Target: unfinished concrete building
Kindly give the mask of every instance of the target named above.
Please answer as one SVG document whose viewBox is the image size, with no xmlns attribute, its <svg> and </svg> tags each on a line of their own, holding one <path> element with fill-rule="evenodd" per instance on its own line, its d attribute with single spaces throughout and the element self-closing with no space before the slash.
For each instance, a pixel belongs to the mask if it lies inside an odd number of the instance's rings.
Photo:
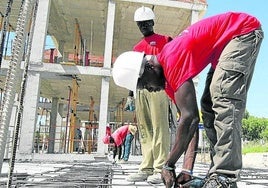
<svg viewBox="0 0 268 188">
<path fill-rule="evenodd" d="M 102 143 L 101 138 L 105 135 L 105 125 L 119 126 L 123 123 L 135 123 L 135 112 L 124 111 L 123 107 L 128 94 L 127 90 L 116 86 L 111 77 L 111 72 L 115 58 L 121 53 L 132 49 L 133 45 L 142 37 L 133 19 L 134 11 L 142 5 L 151 7 L 156 14 L 155 25 L 155 31 L 174 37 L 189 25 L 201 19 L 205 12 L 207 5 L 205 0 L 81 0 L 77 1 L 69 0 L 27 0 L 23 1 L 0 1 L 1 23 L 1 38 L 2 44 L 0 81 L 1 95 L 0 146 L 0 163 L 6 158 L 16 155 L 16 159 L 25 160 L 32 160 L 38 155 L 45 155 L 49 153 L 75 153 L 75 134 L 76 128 L 81 128 L 83 133 L 84 149 L 85 154 L 105 154 L 108 148 Z M 11 33 L 15 34 L 14 38 L 10 40 Z M 53 42 L 47 41 L 49 36 Z M 196 78 L 195 85 L 199 84 Z"/>
</svg>

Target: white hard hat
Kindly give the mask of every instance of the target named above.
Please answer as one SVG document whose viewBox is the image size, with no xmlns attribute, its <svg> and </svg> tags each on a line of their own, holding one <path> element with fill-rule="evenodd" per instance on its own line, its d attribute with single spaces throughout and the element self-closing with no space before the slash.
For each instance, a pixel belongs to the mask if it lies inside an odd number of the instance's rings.
<svg viewBox="0 0 268 188">
<path fill-rule="evenodd" d="M 151 8 L 145 7 L 143 6 L 139 8 L 135 11 L 134 17 L 134 21 L 140 21 L 153 20 L 155 17 L 155 15 Z"/>
<path fill-rule="evenodd" d="M 144 53 L 142 52 L 129 51 L 121 54 L 115 61 L 113 65 L 112 73 L 113 79 L 116 85 L 123 87 L 134 92 L 134 98 L 136 95 L 136 91 L 138 79 L 143 72 L 142 64 L 144 55 Z"/>
</svg>

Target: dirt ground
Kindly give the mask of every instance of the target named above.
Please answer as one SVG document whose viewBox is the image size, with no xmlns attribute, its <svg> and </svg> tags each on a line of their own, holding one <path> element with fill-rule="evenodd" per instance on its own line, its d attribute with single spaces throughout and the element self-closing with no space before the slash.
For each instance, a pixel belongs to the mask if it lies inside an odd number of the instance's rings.
<svg viewBox="0 0 268 188">
<path fill-rule="evenodd" d="M 268 168 L 268 152 L 266 153 L 251 153 L 243 155 L 243 167 L 248 168 L 256 168 L 254 167 L 259 168 L 266 168 L 264 167 Z"/>
</svg>

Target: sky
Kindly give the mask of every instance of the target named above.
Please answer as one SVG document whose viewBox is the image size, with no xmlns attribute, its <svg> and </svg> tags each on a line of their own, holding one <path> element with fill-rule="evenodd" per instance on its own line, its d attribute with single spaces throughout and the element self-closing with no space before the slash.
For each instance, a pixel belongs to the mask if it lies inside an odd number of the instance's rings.
<svg viewBox="0 0 268 188">
<path fill-rule="evenodd" d="M 254 74 L 248 94 L 247 105 L 246 109 L 250 115 L 257 117 L 263 117 L 268 118 L 268 61 L 268 34 L 266 39 L 266 31 L 268 32 L 268 15 L 266 6 L 267 0 L 207 0 L 208 6 L 207 10 L 204 16 L 204 18 L 215 15 L 221 13 L 231 11 L 236 11 L 248 13 L 258 18 L 262 24 L 262 28 L 264 32 L 264 37 L 255 68 Z M 200 98 L 203 91 L 206 75 L 208 68 L 200 74 L 200 79 L 197 94 L 198 102 L 200 105 Z"/>
</svg>

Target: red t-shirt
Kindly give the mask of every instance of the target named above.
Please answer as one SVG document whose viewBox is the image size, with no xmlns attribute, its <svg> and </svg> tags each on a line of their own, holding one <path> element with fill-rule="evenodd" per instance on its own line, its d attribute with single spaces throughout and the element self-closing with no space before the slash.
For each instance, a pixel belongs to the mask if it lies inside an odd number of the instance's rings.
<svg viewBox="0 0 268 188">
<path fill-rule="evenodd" d="M 222 51 L 229 41 L 236 37 L 250 32 L 260 27 L 260 23 L 256 18 L 244 13 L 239 13 L 230 12 L 221 14 L 204 19 L 190 26 L 186 29 L 178 36 L 168 43 L 157 56 L 158 61 L 162 65 L 167 83 L 166 92 L 174 101 L 174 94 L 181 85 L 187 80 L 194 77 L 198 74 L 210 63 L 214 69 L 218 63 L 218 59 Z"/>
<path fill-rule="evenodd" d="M 145 37 L 140 41 L 133 47 L 133 51 L 143 52 L 146 54 L 151 55 L 155 55 L 159 53 L 163 48 L 165 44 L 171 40 L 171 37 L 166 36 L 157 34 L 153 34 L 153 35 L 146 37 Z"/>
<path fill-rule="evenodd" d="M 116 146 L 120 146 L 123 142 L 126 136 L 129 132 L 128 127 L 129 129 L 129 125 L 126 125 L 122 126 L 113 132 L 111 136 L 113 137 L 114 141 Z"/>
</svg>

